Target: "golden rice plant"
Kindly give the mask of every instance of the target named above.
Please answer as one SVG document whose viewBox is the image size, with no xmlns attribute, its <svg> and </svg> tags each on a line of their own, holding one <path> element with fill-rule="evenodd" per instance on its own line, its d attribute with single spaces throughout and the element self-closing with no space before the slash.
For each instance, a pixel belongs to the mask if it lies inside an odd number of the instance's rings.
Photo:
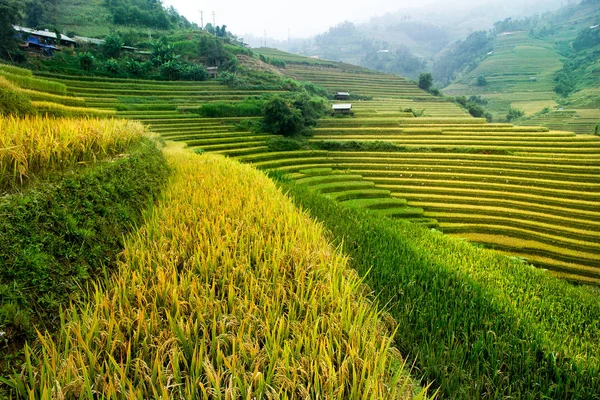
<svg viewBox="0 0 600 400">
<path fill-rule="evenodd" d="M 395 322 L 369 299 L 369 292 L 342 254 L 326 241 L 323 228 L 293 206 L 268 178 L 251 167 L 214 155 L 198 156 L 180 149 L 167 152 L 174 173 L 157 206 L 147 213 L 144 227 L 127 239 L 118 272 L 104 284 L 96 286 L 87 302 L 72 306 L 62 314 L 62 329 L 56 338 L 40 333 L 40 346 L 26 349 L 27 364 L 20 376 L 13 377 L 10 384 L 20 395 L 38 399 L 63 398 L 260 399 L 292 398 L 299 399 L 395 399 L 415 396 L 415 388 L 391 339 Z"/>
<path fill-rule="evenodd" d="M 43 172 L 71 167 L 83 162 L 89 162 L 108 157 L 122 152 L 132 143 L 140 139 L 145 133 L 145 129 L 140 123 L 124 120 L 109 119 L 75 118 L 56 119 L 37 116 L 21 118 L 10 116 L 0 116 L 0 189 L 5 189 L 22 184 L 29 177 Z"/>
</svg>

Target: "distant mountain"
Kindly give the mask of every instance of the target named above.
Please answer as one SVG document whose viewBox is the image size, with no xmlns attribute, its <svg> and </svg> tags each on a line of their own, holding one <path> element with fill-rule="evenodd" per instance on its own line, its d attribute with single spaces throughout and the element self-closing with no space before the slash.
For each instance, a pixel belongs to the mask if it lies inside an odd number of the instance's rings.
<svg viewBox="0 0 600 400">
<path fill-rule="evenodd" d="M 267 39 L 267 46 L 295 53 L 351 63 L 389 73 L 415 78 L 421 70 L 433 70 L 435 62 L 440 55 L 457 48 L 456 41 L 465 39 L 474 32 L 492 30 L 496 21 L 511 17 L 516 18 L 521 16 L 555 10 L 569 0 L 556 0 L 534 1 L 518 4 L 488 0 L 481 0 L 476 5 L 470 4 L 456 5 L 455 3 L 431 7 L 401 9 L 370 19 L 368 23 L 357 24 L 347 21 L 331 28 L 326 32 L 309 39 L 294 39 L 290 41 L 279 41 Z M 254 47 L 264 46 L 264 39 L 247 36 L 245 41 Z"/>
</svg>

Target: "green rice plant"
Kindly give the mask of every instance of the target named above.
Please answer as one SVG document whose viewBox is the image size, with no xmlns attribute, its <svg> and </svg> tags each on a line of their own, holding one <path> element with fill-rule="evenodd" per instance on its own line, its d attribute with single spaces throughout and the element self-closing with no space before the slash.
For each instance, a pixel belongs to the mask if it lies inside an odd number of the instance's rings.
<svg viewBox="0 0 600 400">
<path fill-rule="evenodd" d="M 34 111 L 29 97 L 21 92 L 20 89 L 4 78 L 0 76 L 0 115 L 9 115 L 22 116 L 33 113 Z"/>
<path fill-rule="evenodd" d="M 37 109 L 38 113 L 59 117 L 86 116 L 95 117 L 106 116 L 115 116 L 117 111 L 113 110 L 98 109 L 86 107 L 74 107 L 47 101 L 32 101 L 31 103 L 33 108 Z"/>
<path fill-rule="evenodd" d="M 63 84 L 51 81 L 36 78 L 24 75 L 19 75 L 0 69 L 0 75 L 14 84 L 22 88 L 44 92 L 48 92 L 61 95 L 67 95 L 67 87 Z"/>
<path fill-rule="evenodd" d="M 0 63 L 0 71 L 8 72 L 9 73 L 14 75 L 18 75 L 28 77 L 32 77 L 33 75 L 32 71 L 30 70 L 21 68 L 14 66 L 3 64 Z"/>
<path fill-rule="evenodd" d="M 103 284 L 97 285 L 86 301 L 76 303 L 60 314 L 62 329 L 56 337 L 40 334 L 39 349 L 26 348 L 27 365 L 21 374 L 12 377 L 8 383 L 17 395 L 47 399 L 58 393 L 66 397 L 75 397 L 206 398 L 254 397 L 355 399 L 372 398 L 398 399 L 410 397 L 418 390 L 407 375 L 402 361 L 389 338 L 396 326 L 368 296 L 369 291 L 347 265 L 347 259 L 327 243 L 322 228 L 302 213 L 263 175 L 250 167 L 211 155 L 170 150 L 166 153 L 173 169 L 173 177 L 157 206 L 147 213 L 145 226 L 127 238 L 118 270 Z"/>
<path fill-rule="evenodd" d="M 387 301 L 390 312 L 397 318 L 403 328 L 396 331 L 396 339 L 405 353 L 410 355 L 427 380 L 439 387 L 441 395 L 448 398 L 500 398 L 510 396 L 516 398 L 598 398 L 600 365 L 600 324 L 597 317 L 600 313 L 597 291 L 586 287 L 576 287 L 509 257 L 415 225 L 377 218 L 372 212 L 347 208 L 313 192 L 304 186 L 281 182 L 282 187 L 292 196 L 298 205 L 304 207 L 331 231 L 332 235 L 350 257 L 354 266 L 383 301 Z"/>
</svg>

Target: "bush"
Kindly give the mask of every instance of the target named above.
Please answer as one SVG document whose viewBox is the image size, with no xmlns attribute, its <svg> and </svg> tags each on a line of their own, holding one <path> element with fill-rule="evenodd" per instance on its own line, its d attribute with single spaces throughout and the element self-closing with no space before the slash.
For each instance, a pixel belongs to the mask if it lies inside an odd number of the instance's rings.
<svg viewBox="0 0 600 400">
<path fill-rule="evenodd" d="M 303 131 L 302 111 L 296 108 L 289 102 L 278 96 L 275 96 L 264 104 L 262 111 L 264 116 L 263 125 L 263 129 L 267 132 L 287 136 L 292 136 Z"/>
<path fill-rule="evenodd" d="M 188 64 L 183 67 L 183 71 L 181 75 L 181 79 L 189 81 L 204 81 L 208 79 L 208 73 L 205 68 L 201 65 L 195 64 Z"/>
<path fill-rule="evenodd" d="M 204 104 L 196 111 L 200 116 L 209 118 L 230 117 L 247 117 L 262 116 L 263 100 L 244 100 L 246 101 L 236 103 L 218 102 L 213 102 Z"/>
<path fill-rule="evenodd" d="M 480 96 L 477 96 L 473 95 L 469 97 L 468 102 L 477 103 L 475 104 L 483 105 L 487 105 L 488 103 L 488 101 Z"/>
<path fill-rule="evenodd" d="M 263 109 L 263 130 L 270 133 L 279 134 L 286 136 L 293 136 L 297 134 L 309 134 L 311 128 L 316 126 L 318 119 L 325 115 L 327 109 L 324 100 L 316 97 L 312 97 L 305 93 L 300 93 L 284 98 L 280 96 L 275 96 L 265 102 Z"/>
<path fill-rule="evenodd" d="M 298 140 L 293 139 L 289 138 L 273 138 L 266 141 L 267 146 L 269 151 L 273 152 L 286 151 L 294 151 L 303 149 L 303 144 Z"/>
<path fill-rule="evenodd" d="M 120 69 L 120 65 L 118 61 L 114 59 L 110 59 L 105 62 L 104 66 L 107 72 L 108 72 L 115 75 L 119 74 Z"/>
<path fill-rule="evenodd" d="M 524 112 L 522 110 L 514 109 L 511 107 L 508 112 L 507 117 L 507 121 L 510 122 L 514 121 L 515 120 L 524 116 Z"/>
<path fill-rule="evenodd" d="M 91 71 L 95 58 L 92 53 L 88 52 L 78 53 L 79 62 L 80 64 L 80 68 L 85 71 Z"/>
<path fill-rule="evenodd" d="M 180 63 L 176 61 L 172 60 L 166 62 L 160 66 L 160 75 L 164 78 L 168 80 L 179 80 L 181 77 L 184 71 Z"/>
<path fill-rule="evenodd" d="M 426 91 L 430 90 L 433 84 L 433 77 L 431 73 L 421 73 L 419 76 L 418 82 L 418 86 L 422 89 Z"/>
<path fill-rule="evenodd" d="M 141 62 L 137 61 L 133 59 L 127 59 L 125 62 L 125 68 L 128 73 L 138 76 L 144 74 L 145 70 L 146 70 L 145 65 Z"/>
<path fill-rule="evenodd" d="M 414 117 L 421 117 L 423 116 L 425 111 L 424 109 L 420 110 L 418 110 L 410 108 L 405 108 L 404 107 L 403 112 L 407 113 L 411 113 Z"/>
<path fill-rule="evenodd" d="M 3 77 L 0 76 L 0 115 L 7 115 L 11 114 L 17 116 L 22 116 L 33 113 L 33 109 L 30 98 L 24 94 L 20 93 L 17 88 Z"/>
</svg>

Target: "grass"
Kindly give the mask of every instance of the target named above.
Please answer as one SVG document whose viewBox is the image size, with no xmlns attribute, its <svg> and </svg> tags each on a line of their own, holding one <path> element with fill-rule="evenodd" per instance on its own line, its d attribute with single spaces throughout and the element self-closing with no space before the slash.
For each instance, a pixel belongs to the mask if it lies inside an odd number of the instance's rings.
<svg viewBox="0 0 600 400">
<path fill-rule="evenodd" d="M 449 398 L 500 398 L 509 396 L 519 398 L 598 398 L 599 348 L 600 326 L 596 317 L 600 311 L 596 291 L 583 287 L 574 287 L 511 258 L 417 226 L 378 218 L 366 211 L 349 209 L 297 185 L 281 183 L 299 205 L 306 208 L 325 225 L 351 258 L 353 265 L 378 294 L 381 301 L 387 301 L 390 312 L 404 328 L 396 331 L 396 340 L 405 354 L 410 354 L 426 378 L 440 388 L 441 396 Z"/>
<path fill-rule="evenodd" d="M 87 301 L 74 304 L 61 314 L 62 328 L 56 339 L 48 335 L 40 335 L 40 349 L 27 349 L 27 365 L 21 376 L 13 376 L 9 383 L 17 393 L 43 399 L 58 393 L 67 397 L 85 397 L 100 393 L 103 397 L 184 398 L 281 397 L 349 399 L 378 398 L 405 398 L 412 395 L 414 387 L 389 336 L 396 326 L 368 297 L 369 291 L 347 265 L 347 259 L 325 241 L 322 228 L 296 209 L 267 178 L 251 168 L 211 155 L 196 156 L 190 153 L 173 150 L 167 153 L 174 175 L 158 205 L 146 214 L 146 223 L 137 233 L 128 237 L 118 271 L 103 285 L 98 285 Z"/>
<path fill-rule="evenodd" d="M 91 118 L 73 119 L 55 119 L 36 116 L 27 118 L 0 117 L 0 130 L 3 134 L 0 137 L 0 191 L 17 187 L 33 176 L 52 170 L 66 169 L 83 163 L 114 156 L 125 150 L 132 143 L 146 134 L 146 129 L 138 122 L 107 119 L 100 120 Z"/>
</svg>

